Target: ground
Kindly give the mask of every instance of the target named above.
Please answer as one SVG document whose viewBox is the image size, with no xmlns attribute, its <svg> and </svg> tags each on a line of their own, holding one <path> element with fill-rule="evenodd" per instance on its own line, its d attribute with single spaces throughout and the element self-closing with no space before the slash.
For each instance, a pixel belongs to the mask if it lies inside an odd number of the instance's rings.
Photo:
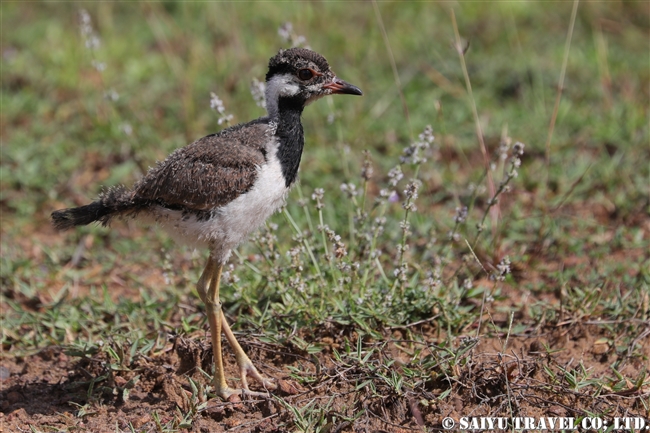
<svg viewBox="0 0 650 433">
<path fill-rule="evenodd" d="M 549 320 L 530 317 L 530 306 L 542 298 L 547 308 L 561 311 L 562 293 L 534 293 L 520 288 L 527 278 L 539 279 L 539 274 L 522 268 L 517 285 L 504 285 L 498 298 L 488 305 L 482 317 L 454 336 L 454 347 L 443 347 L 448 337 L 433 319 L 381 330 L 385 338 L 360 340 L 354 326 L 326 325 L 311 335 L 296 329 L 297 336 L 321 348 L 315 355 L 295 345 L 268 342 L 246 331 L 237 334 L 254 363 L 281 385 L 269 397 L 227 401 L 207 397 L 195 388 L 210 384 L 199 368 L 210 372 L 212 356 L 205 322 L 199 330 L 184 335 L 158 331 L 160 340 L 148 356 L 129 354 L 130 344 L 105 342 L 120 353 L 119 362 L 106 351 L 89 349 L 83 354 L 68 347 L 53 344 L 26 356 L 4 357 L 1 365 L 3 387 L 0 402 L 5 431 L 29 431 L 29 426 L 37 426 L 38 431 L 164 431 L 171 427 L 200 432 L 228 431 L 282 432 L 304 415 L 304 427 L 319 416 L 327 420 L 319 431 L 338 432 L 373 431 L 403 432 L 441 429 L 443 418 L 452 417 L 457 423 L 462 416 L 533 417 L 571 417 L 577 420 L 598 413 L 611 424 L 613 417 L 648 417 L 647 384 L 642 374 L 637 382 L 630 380 L 646 370 L 650 352 L 648 320 L 634 319 L 615 320 L 572 313 Z M 111 298 L 129 297 L 137 301 L 140 295 L 129 288 L 128 273 L 142 270 L 109 270 L 111 280 L 120 282 L 110 287 Z M 179 329 L 182 314 L 201 310 L 196 298 L 180 300 L 185 305 L 172 315 L 165 328 Z M 41 311 L 53 302 L 45 298 L 15 299 L 26 311 Z M 227 347 L 225 358 L 230 383 L 236 383 L 237 373 L 233 355 Z M 412 375 L 419 374 L 416 388 L 400 384 L 400 375 Z M 153 287 L 166 283 L 154 268 L 147 282 Z M 647 310 L 649 295 L 646 291 L 636 308 Z M 49 226 L 43 225 L 43 239 L 55 239 Z M 627 257 L 646 254 L 641 249 L 625 252 Z M 549 258 L 545 266 L 558 267 Z M 304 408 L 318 408 L 315 415 Z M 610 366 L 617 365 L 616 376 Z"/>
</svg>

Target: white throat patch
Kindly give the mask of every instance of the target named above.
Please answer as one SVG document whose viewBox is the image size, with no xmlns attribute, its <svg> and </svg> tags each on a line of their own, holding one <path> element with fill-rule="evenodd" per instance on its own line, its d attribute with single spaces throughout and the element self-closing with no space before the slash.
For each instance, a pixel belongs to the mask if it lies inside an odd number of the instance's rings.
<svg viewBox="0 0 650 433">
<path fill-rule="evenodd" d="M 266 84 L 265 96 L 266 98 L 266 105 L 267 111 L 270 117 L 275 117 L 278 112 L 278 101 L 280 97 L 289 97 L 294 96 L 299 93 L 300 89 L 299 85 L 295 81 L 295 77 L 290 74 L 274 75 Z"/>
</svg>

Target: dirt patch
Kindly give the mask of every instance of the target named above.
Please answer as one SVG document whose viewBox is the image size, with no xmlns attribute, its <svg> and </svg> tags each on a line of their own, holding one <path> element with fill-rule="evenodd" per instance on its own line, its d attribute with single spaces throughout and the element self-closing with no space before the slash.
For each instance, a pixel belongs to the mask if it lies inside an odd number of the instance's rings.
<svg viewBox="0 0 650 433">
<path fill-rule="evenodd" d="M 118 369 L 104 351 L 88 357 L 71 356 L 61 347 L 50 347 L 32 356 L 2 358 L 2 388 L 0 406 L 7 431 L 29 431 L 29 427 L 90 431 L 127 430 L 132 426 L 139 431 L 157 431 L 159 425 L 199 432 L 225 431 L 266 432 L 285 432 L 295 421 L 291 407 L 301 410 L 310 405 L 326 408 L 330 432 L 383 431 L 422 431 L 423 426 L 441 428 L 442 418 L 468 416 L 556 416 L 579 417 L 594 413 L 607 413 L 611 416 L 649 416 L 642 400 L 646 399 L 650 390 L 632 382 L 620 383 L 610 366 L 616 364 L 622 377 L 636 377 L 644 367 L 642 360 L 650 358 L 649 325 L 645 322 L 645 337 L 636 344 L 634 356 L 616 345 L 606 327 L 581 323 L 568 323 L 531 330 L 527 335 L 503 335 L 457 338 L 457 345 L 471 347 L 458 359 L 443 356 L 436 349 L 436 337 L 430 334 L 426 344 L 392 339 L 388 342 L 371 342 L 364 345 L 373 355 L 365 361 L 351 357 L 334 357 L 331 347 L 312 357 L 291 349 L 244 338 L 244 347 L 261 370 L 282 383 L 274 398 L 245 398 L 241 401 L 206 400 L 201 392 L 193 391 L 189 377 L 198 387 L 210 384 L 200 370 L 210 371 L 211 351 L 202 336 L 173 338 L 157 356 L 129 359 Z M 414 387 L 401 387 L 389 379 L 403 375 L 409 371 L 426 371 Z M 226 349 L 227 374 L 232 385 L 237 374 L 233 355 Z M 610 377 L 611 387 L 595 390 L 589 381 Z M 422 326 L 417 332 L 430 332 L 433 327 Z"/>
</svg>

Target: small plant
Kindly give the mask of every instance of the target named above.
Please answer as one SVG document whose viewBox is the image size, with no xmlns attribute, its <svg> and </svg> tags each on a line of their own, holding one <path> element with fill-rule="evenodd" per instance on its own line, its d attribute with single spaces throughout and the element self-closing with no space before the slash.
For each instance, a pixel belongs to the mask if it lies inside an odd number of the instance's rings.
<svg viewBox="0 0 650 433">
<path fill-rule="evenodd" d="M 219 116 L 217 123 L 220 125 L 225 124 L 226 127 L 231 125 L 231 122 L 234 116 L 231 114 L 227 114 L 225 108 L 223 101 L 219 97 L 216 93 L 212 92 L 210 94 L 211 97 L 210 102 L 210 108 L 214 110 Z"/>
</svg>

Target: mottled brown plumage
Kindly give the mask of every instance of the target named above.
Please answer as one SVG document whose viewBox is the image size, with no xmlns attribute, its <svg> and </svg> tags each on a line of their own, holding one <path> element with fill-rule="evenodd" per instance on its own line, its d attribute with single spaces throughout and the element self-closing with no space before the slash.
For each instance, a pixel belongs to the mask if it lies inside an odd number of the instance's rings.
<svg viewBox="0 0 650 433">
<path fill-rule="evenodd" d="M 287 73 L 292 74 L 303 68 L 309 68 L 315 65 L 321 73 L 330 73 L 334 76 L 326 59 L 319 54 L 311 50 L 304 48 L 296 47 L 288 50 L 282 50 L 275 56 L 270 59 L 269 64 L 269 68 L 266 77 L 267 81 L 274 75 Z"/>
<path fill-rule="evenodd" d="M 146 174 L 133 188 L 133 200 L 149 202 L 173 209 L 180 208 L 190 211 L 203 211 L 225 205 L 251 188 L 257 177 L 257 169 L 266 162 L 264 144 L 269 122 L 260 121 L 255 124 L 247 124 L 245 129 L 240 125 L 200 139 L 183 148 L 176 150 L 164 161 L 159 163 Z"/>
</svg>

